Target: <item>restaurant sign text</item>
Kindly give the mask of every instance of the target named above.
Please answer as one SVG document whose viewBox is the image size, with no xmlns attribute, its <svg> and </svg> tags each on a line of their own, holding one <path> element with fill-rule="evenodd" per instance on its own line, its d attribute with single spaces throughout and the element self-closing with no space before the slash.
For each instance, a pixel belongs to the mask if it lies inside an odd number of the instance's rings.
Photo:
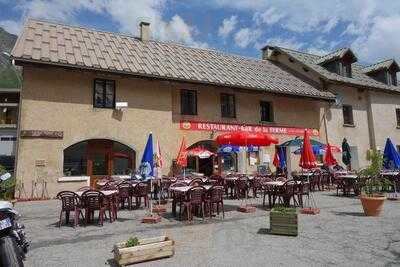
<svg viewBox="0 0 400 267">
<path fill-rule="evenodd" d="M 180 130 L 203 131 L 209 131 L 228 132 L 243 131 L 256 133 L 259 132 L 271 134 L 276 134 L 289 135 L 300 136 L 304 134 L 305 128 L 286 127 L 274 126 L 259 125 L 237 124 L 225 123 L 205 122 L 185 121 L 180 121 Z M 309 133 L 314 136 L 319 136 L 319 131 L 316 129 L 307 129 Z"/>
</svg>

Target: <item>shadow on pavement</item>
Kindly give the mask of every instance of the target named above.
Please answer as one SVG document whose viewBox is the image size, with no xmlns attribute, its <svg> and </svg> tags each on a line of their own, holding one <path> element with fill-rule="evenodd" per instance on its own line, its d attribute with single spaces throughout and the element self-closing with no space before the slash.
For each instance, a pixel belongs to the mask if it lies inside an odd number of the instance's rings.
<svg viewBox="0 0 400 267">
<path fill-rule="evenodd" d="M 340 216 L 350 216 L 365 217 L 365 214 L 362 212 L 333 212 L 335 211 L 331 212 L 332 214 Z"/>
</svg>

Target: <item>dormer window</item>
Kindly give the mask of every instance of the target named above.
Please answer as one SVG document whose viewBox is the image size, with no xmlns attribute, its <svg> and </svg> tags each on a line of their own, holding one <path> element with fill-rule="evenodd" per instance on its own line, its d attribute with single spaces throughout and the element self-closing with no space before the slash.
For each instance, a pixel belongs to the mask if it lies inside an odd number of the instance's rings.
<svg viewBox="0 0 400 267">
<path fill-rule="evenodd" d="M 395 60 L 391 59 L 380 62 L 374 64 L 363 68 L 363 72 L 369 76 L 377 81 L 387 84 L 389 86 L 397 86 L 397 73 L 400 69 L 398 65 Z"/>
<path fill-rule="evenodd" d="M 320 58 L 316 63 L 322 66 L 328 70 L 332 72 L 342 76 L 351 78 L 352 76 L 352 63 L 356 62 L 358 60 L 357 59 L 353 52 L 348 48 L 343 48 L 331 53 L 326 55 Z"/>
<path fill-rule="evenodd" d="M 390 72 L 392 73 L 388 73 L 388 85 L 397 86 L 397 73 L 395 72 Z"/>
</svg>

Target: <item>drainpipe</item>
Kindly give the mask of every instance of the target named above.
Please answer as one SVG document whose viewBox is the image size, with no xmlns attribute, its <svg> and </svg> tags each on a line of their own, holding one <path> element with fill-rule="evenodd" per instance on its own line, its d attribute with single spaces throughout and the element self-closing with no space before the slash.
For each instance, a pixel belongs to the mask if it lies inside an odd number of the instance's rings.
<svg viewBox="0 0 400 267">
<path fill-rule="evenodd" d="M 367 98 L 367 118 L 369 135 L 370 147 L 372 149 L 376 149 L 376 141 L 375 137 L 374 122 L 372 109 L 371 98 L 371 93 L 368 89 L 366 92 Z"/>
</svg>

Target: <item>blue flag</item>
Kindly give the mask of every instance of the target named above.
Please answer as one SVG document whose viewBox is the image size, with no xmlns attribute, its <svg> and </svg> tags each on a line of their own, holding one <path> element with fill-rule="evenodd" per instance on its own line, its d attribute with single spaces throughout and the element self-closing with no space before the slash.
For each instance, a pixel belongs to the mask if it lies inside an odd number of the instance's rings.
<svg viewBox="0 0 400 267">
<path fill-rule="evenodd" d="M 279 150 L 279 155 L 278 153 L 279 157 L 279 167 L 282 169 L 286 168 L 286 149 L 284 147 L 280 147 Z"/>
<path fill-rule="evenodd" d="M 145 177 L 153 176 L 153 168 L 154 164 L 153 159 L 153 142 L 152 135 L 150 132 L 145 149 L 142 158 L 141 163 L 139 168 L 140 172 L 141 175 Z"/>
</svg>

